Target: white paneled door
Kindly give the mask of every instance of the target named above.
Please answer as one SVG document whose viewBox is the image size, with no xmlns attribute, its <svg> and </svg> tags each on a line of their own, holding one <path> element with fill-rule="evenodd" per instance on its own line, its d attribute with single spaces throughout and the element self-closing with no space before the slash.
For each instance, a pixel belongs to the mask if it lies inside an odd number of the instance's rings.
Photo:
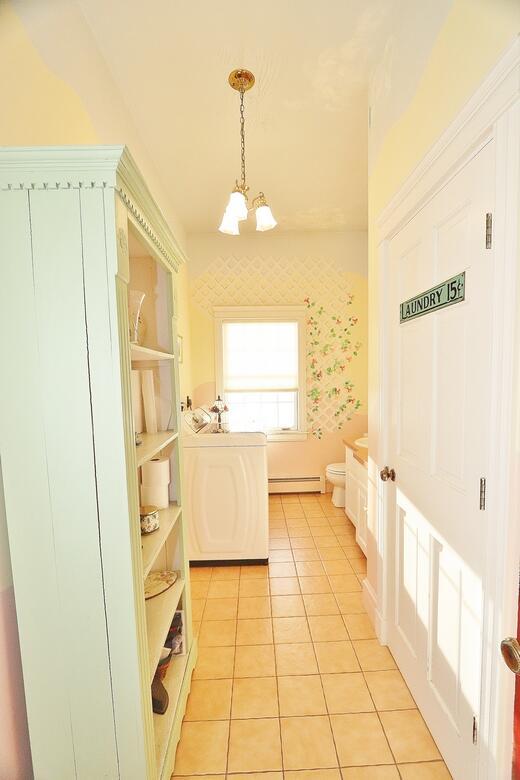
<svg viewBox="0 0 520 780">
<path fill-rule="evenodd" d="M 494 264 L 493 248 L 486 248 L 486 215 L 494 210 L 494 145 L 490 141 L 390 240 L 388 250 L 387 329 L 390 424 L 389 431 L 389 466 L 395 468 L 396 480 L 389 490 L 392 496 L 390 518 L 390 577 L 389 644 L 456 780 L 473 780 L 477 774 L 478 731 L 481 679 L 484 574 L 486 565 L 487 512 L 480 505 L 481 480 L 486 478 L 490 453 L 490 389 Z M 465 300 L 400 324 L 400 304 L 465 271 Z"/>
</svg>

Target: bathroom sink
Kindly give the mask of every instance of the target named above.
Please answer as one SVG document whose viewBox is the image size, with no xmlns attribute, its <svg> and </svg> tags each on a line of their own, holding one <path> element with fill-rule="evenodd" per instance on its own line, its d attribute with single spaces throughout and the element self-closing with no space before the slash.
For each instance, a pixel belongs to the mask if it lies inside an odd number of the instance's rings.
<svg viewBox="0 0 520 780">
<path fill-rule="evenodd" d="M 368 436 L 364 436 L 359 438 L 354 441 L 354 443 L 357 447 L 364 448 L 368 448 Z"/>
</svg>

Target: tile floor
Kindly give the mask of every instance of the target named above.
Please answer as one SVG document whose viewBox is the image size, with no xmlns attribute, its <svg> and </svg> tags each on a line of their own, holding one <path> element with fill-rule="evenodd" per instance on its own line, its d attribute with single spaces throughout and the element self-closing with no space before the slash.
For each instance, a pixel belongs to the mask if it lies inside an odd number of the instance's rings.
<svg viewBox="0 0 520 780">
<path fill-rule="evenodd" d="M 270 566 L 192 568 L 192 589 L 195 629 L 199 637 L 199 653 L 175 764 L 174 777 L 210 776 L 209 780 L 221 780 L 225 774 L 236 780 L 447 780 L 451 777 L 388 649 L 379 645 L 362 603 L 361 583 L 366 571 L 366 561 L 355 541 L 355 530 L 342 509 L 334 508 L 329 495 L 305 494 L 270 497 Z"/>
</svg>

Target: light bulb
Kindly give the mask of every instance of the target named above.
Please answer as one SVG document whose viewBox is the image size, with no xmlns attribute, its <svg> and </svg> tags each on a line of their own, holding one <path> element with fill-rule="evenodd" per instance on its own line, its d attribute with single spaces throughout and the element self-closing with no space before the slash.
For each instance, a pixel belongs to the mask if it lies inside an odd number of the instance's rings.
<svg viewBox="0 0 520 780">
<path fill-rule="evenodd" d="M 220 232 L 231 235 L 239 235 L 239 227 L 237 218 L 232 214 L 230 213 L 229 209 L 226 209 L 219 228 Z"/>
<path fill-rule="evenodd" d="M 243 193 L 239 191 L 233 191 L 230 196 L 230 197 L 227 209 L 234 218 L 239 221 L 247 219 L 248 213 L 247 205 L 245 197 Z"/>
<path fill-rule="evenodd" d="M 278 224 L 274 218 L 270 208 L 267 204 L 257 206 L 256 211 L 256 231 L 266 231 L 274 228 Z"/>
</svg>

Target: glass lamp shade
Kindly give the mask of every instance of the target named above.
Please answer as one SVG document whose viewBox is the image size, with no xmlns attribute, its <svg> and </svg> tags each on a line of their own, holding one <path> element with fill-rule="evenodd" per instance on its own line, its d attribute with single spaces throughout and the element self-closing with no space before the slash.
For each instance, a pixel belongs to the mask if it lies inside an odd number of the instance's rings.
<svg viewBox="0 0 520 780">
<path fill-rule="evenodd" d="M 239 230 L 238 219 L 234 215 L 230 213 L 229 208 L 227 208 L 222 219 L 222 221 L 219 227 L 219 231 L 226 234 L 233 235 L 239 235 Z"/>
<path fill-rule="evenodd" d="M 212 408 L 216 410 L 216 412 L 221 414 L 227 410 L 227 408 L 225 402 L 221 399 L 220 394 L 214 402 L 214 403 Z"/>
<path fill-rule="evenodd" d="M 243 193 L 239 191 L 235 191 L 231 193 L 228 205 L 227 210 L 236 220 L 241 221 L 247 219 L 248 213 L 247 205 L 245 197 Z"/>
<path fill-rule="evenodd" d="M 256 231 L 266 231 L 273 228 L 278 224 L 274 218 L 270 208 L 268 205 L 259 205 L 256 210 Z"/>
</svg>

